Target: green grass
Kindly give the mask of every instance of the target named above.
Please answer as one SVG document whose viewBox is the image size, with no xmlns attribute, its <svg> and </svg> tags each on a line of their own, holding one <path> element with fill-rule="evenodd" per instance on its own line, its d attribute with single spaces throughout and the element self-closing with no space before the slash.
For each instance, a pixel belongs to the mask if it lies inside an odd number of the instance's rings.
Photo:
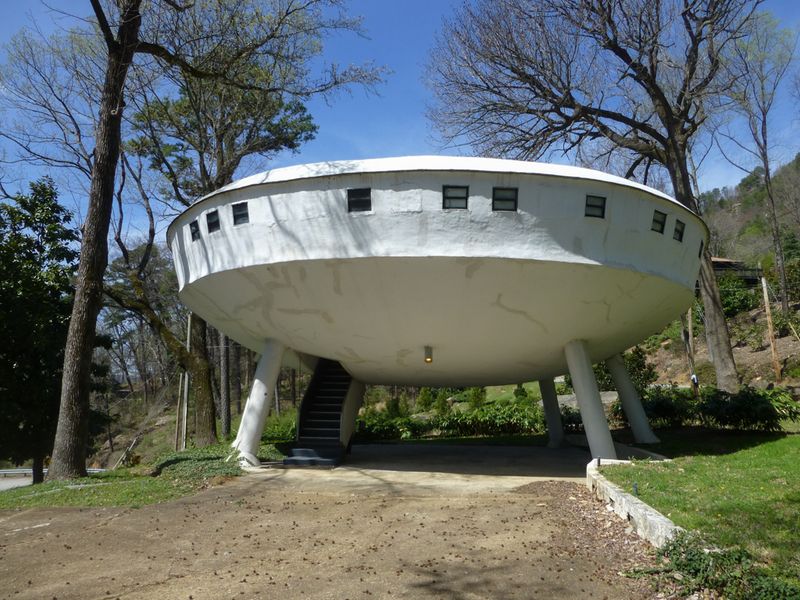
<svg viewBox="0 0 800 600">
<path fill-rule="evenodd" d="M 21 509 L 37 507 L 55 507 L 74 506 L 89 507 L 112 506 L 124 506 L 135 507 L 167 501 L 189 494 L 195 489 L 191 482 L 175 478 L 146 476 L 134 474 L 125 468 L 116 471 L 98 474 L 85 478 L 66 481 L 47 482 L 33 486 L 22 487 L 0 492 L 0 509 Z"/>
<path fill-rule="evenodd" d="M 386 443 L 398 443 L 442 445 L 465 445 L 488 446 L 547 446 L 548 438 L 546 434 L 508 434 L 506 435 L 472 437 L 442 437 L 416 438 L 405 440 L 391 440 Z M 364 442 L 367 443 L 382 443 L 380 442 Z"/>
<path fill-rule="evenodd" d="M 164 502 L 194 493 L 208 486 L 243 473 L 235 460 L 227 461 L 230 450 L 229 444 L 224 443 L 210 447 L 163 454 L 151 467 L 141 465 L 135 468 L 110 471 L 75 480 L 50 482 L 0 492 L 0 509 L 18 509 L 40 507 L 80 506 L 84 507 L 117 506 L 137 507 Z M 285 453 L 272 444 L 262 444 L 258 454 L 261 461 L 280 460 Z"/>
<path fill-rule="evenodd" d="M 487 402 L 508 402 L 514 400 L 514 390 L 517 385 L 504 385 L 502 386 L 494 386 L 486 387 L 486 398 Z M 537 399 L 541 398 L 538 382 L 523 383 L 523 387 L 527 390 L 529 397 Z"/>
<path fill-rule="evenodd" d="M 705 448 L 697 448 L 691 453 L 685 449 L 686 444 L 667 437 L 660 450 L 671 450 L 679 457 L 669 463 L 642 461 L 629 466 L 605 467 L 602 472 L 612 481 L 630 492 L 637 483 L 639 497 L 684 528 L 696 530 L 714 543 L 724 547 L 740 547 L 751 553 L 775 576 L 800 584 L 800 435 L 743 434 L 722 436 L 705 433 Z"/>
</svg>

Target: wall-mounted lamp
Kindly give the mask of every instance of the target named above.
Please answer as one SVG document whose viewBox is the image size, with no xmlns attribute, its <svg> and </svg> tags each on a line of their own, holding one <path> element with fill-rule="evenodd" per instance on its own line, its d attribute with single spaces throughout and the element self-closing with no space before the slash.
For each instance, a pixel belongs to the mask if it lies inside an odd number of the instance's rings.
<svg viewBox="0 0 800 600">
<path fill-rule="evenodd" d="M 432 354 L 432 347 L 430 346 L 425 346 L 424 349 L 424 362 L 430 364 L 428 363 L 432 363 L 433 359 Z"/>
</svg>

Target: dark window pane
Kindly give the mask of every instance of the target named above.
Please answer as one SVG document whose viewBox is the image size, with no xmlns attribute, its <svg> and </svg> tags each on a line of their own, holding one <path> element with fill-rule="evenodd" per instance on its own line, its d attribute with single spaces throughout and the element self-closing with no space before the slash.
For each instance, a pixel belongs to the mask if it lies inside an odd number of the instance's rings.
<svg viewBox="0 0 800 600">
<path fill-rule="evenodd" d="M 468 186 L 443 186 L 443 209 L 468 209 L 468 202 L 469 190 Z"/>
<path fill-rule="evenodd" d="M 666 214 L 655 209 L 654 213 L 651 228 L 651 230 L 662 234 L 664 233 L 667 218 L 667 214 Z"/>
<path fill-rule="evenodd" d="M 233 222 L 234 226 L 244 224 L 249 222 L 249 214 L 247 201 L 242 203 L 232 204 L 232 210 Z"/>
<path fill-rule="evenodd" d="M 700 247 L 698 255 L 698 258 L 702 258 L 704 247 L 704 243 L 705 242 L 701 241 Z"/>
<path fill-rule="evenodd" d="M 592 195 L 586 195 L 585 216 L 604 219 L 605 215 L 606 198 Z"/>
<path fill-rule="evenodd" d="M 207 217 L 207 228 L 209 233 L 215 232 L 219 230 L 220 228 L 219 214 L 217 210 L 207 213 L 206 219 Z"/>
<path fill-rule="evenodd" d="M 517 211 L 518 192 L 518 188 L 493 188 L 492 211 Z"/>
<path fill-rule="evenodd" d="M 356 189 L 347 189 L 347 202 L 348 212 L 352 212 L 371 211 L 371 188 L 358 188 Z"/>
<path fill-rule="evenodd" d="M 196 240 L 200 239 L 201 235 L 199 225 L 199 223 L 195 220 L 189 223 L 192 241 L 196 241 Z"/>
<path fill-rule="evenodd" d="M 684 234 L 685 228 L 685 223 L 679 220 L 676 220 L 674 232 L 673 237 L 676 241 L 682 242 Z"/>
</svg>

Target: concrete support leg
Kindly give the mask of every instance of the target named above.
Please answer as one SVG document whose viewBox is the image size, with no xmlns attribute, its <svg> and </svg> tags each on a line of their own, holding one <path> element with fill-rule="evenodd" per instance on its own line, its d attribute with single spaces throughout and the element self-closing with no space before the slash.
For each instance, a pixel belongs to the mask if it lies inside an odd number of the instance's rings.
<svg viewBox="0 0 800 600">
<path fill-rule="evenodd" d="M 555 448 L 562 446 L 564 441 L 564 434 L 560 411 L 554 381 L 551 379 L 539 380 L 539 384 L 548 433 L 548 447 Z"/>
<path fill-rule="evenodd" d="M 581 340 L 573 340 L 566 345 L 564 351 L 580 410 L 584 428 L 593 458 L 616 458 L 616 454 L 600 396 L 597 384 L 592 368 L 592 363 L 586 348 L 585 342 Z"/>
<path fill-rule="evenodd" d="M 656 443 L 660 441 L 653 432 L 650 426 L 639 395 L 628 374 L 623 359 L 620 355 L 614 355 L 605 361 L 619 395 L 622 406 L 630 425 L 635 441 L 639 443 Z"/>
<path fill-rule="evenodd" d="M 258 466 L 260 462 L 257 457 L 258 448 L 268 412 L 271 398 L 274 394 L 285 346 L 276 340 L 269 339 L 264 343 L 253 379 L 253 385 L 247 401 L 237 435 L 232 445 L 233 449 L 238 450 L 240 462 L 244 465 Z"/>
</svg>

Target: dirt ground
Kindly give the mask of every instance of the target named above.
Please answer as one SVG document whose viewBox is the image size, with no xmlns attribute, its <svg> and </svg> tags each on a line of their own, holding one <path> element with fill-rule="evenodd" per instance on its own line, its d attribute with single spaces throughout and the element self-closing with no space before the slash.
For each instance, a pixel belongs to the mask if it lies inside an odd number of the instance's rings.
<svg viewBox="0 0 800 600">
<path fill-rule="evenodd" d="M 621 572 L 654 564 L 653 551 L 601 504 L 592 499 L 575 477 L 552 481 L 532 476 L 374 469 L 352 466 L 329 471 L 269 469 L 245 476 L 179 501 L 136 509 L 34 509 L 22 511 L 0 511 L 0 599 L 114 599 L 331 598 L 587 598 L 628 599 L 657 597 L 645 580 L 625 577 Z"/>
</svg>

